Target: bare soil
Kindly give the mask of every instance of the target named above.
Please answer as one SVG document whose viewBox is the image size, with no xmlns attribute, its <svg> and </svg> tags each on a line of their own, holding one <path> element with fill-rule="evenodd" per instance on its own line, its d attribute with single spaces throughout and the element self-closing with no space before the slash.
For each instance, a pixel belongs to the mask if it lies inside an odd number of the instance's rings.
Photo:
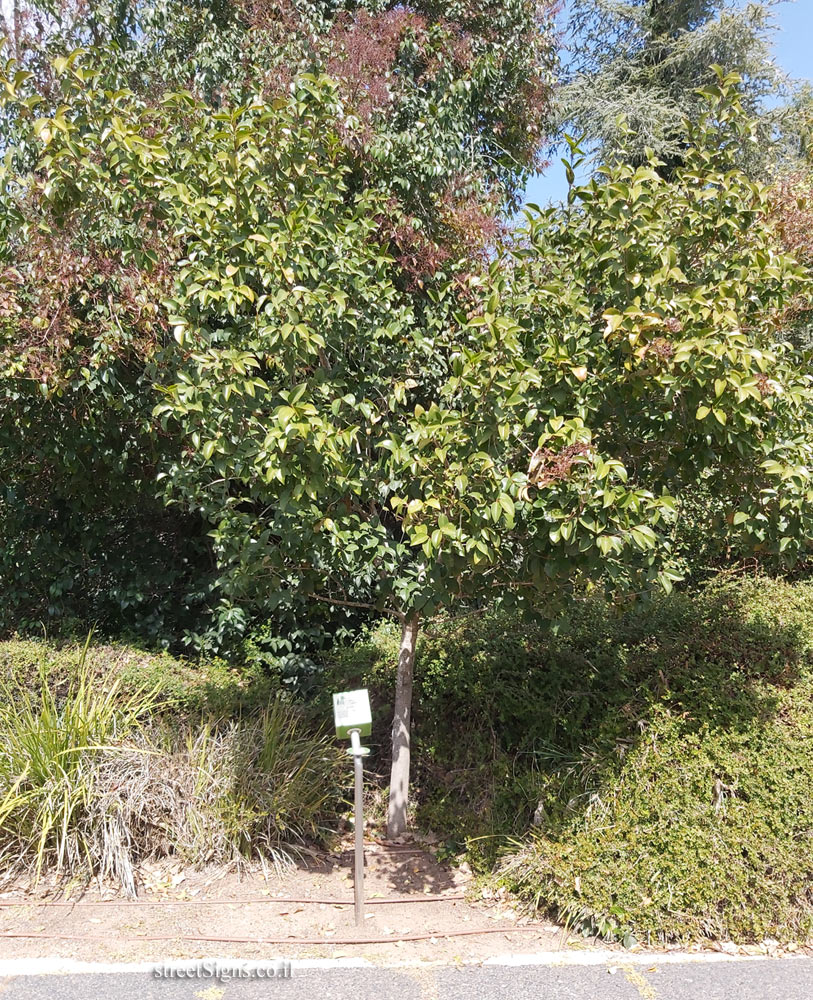
<svg viewBox="0 0 813 1000">
<path fill-rule="evenodd" d="M 142 867 L 138 900 L 124 900 L 111 886 L 57 888 L 42 884 L 34 892 L 21 886 L 0 896 L 0 958 L 62 957 L 95 962 L 137 962 L 217 956 L 227 958 L 362 958 L 378 963 L 426 961 L 447 963 L 476 961 L 496 953 L 550 951 L 577 944 L 557 927 L 531 919 L 505 897 L 473 892 L 470 872 L 441 866 L 431 852 L 416 846 L 372 842 L 365 846 L 365 918 L 362 927 L 355 927 L 353 900 L 353 856 L 350 842 L 341 845 L 335 853 L 306 855 L 288 870 L 183 869 L 170 862 Z M 398 940 L 413 935 L 422 940 Z"/>
</svg>

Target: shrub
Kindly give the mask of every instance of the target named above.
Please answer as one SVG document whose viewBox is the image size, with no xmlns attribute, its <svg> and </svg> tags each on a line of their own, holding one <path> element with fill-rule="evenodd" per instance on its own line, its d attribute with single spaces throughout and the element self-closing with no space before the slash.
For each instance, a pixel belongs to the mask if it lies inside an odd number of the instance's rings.
<svg viewBox="0 0 813 1000">
<path fill-rule="evenodd" d="M 647 604 L 612 608 L 600 600 L 585 600 L 555 632 L 513 616 L 476 614 L 457 621 L 435 622 L 418 650 L 415 721 L 418 819 L 452 842 L 468 846 L 470 858 L 486 869 L 499 857 L 500 879 L 528 900 L 587 932 L 630 941 L 632 936 L 671 939 L 704 935 L 751 940 L 771 935 L 784 939 L 804 937 L 813 931 L 813 669 L 813 585 L 760 578 L 737 581 L 720 577 L 695 594 L 674 594 Z M 352 649 L 339 652 L 330 669 L 347 683 L 369 683 L 375 694 L 392 663 L 392 635 L 385 625 Z"/>
<path fill-rule="evenodd" d="M 675 939 L 702 936 L 756 941 L 768 935 L 785 940 L 807 937 L 813 930 L 813 717 L 811 659 L 813 644 L 813 587 L 757 580 L 709 586 L 700 596 L 664 599 L 646 616 L 622 618 L 590 652 L 581 639 L 583 653 L 599 671 L 610 661 L 619 666 L 616 692 L 587 683 L 598 695 L 581 747 L 562 745 L 539 760 L 541 823 L 537 833 L 502 865 L 503 878 L 510 886 L 588 932 L 610 937 Z"/>
<path fill-rule="evenodd" d="M 598 934 L 609 939 L 676 939 L 701 936 L 751 941 L 770 936 L 784 940 L 806 939 L 813 930 L 813 898 L 811 894 L 813 831 L 813 714 L 797 693 L 776 703 L 779 715 L 771 719 L 755 717 L 751 726 L 719 729 L 707 720 L 695 726 L 667 709 L 654 707 L 637 742 L 606 751 L 591 774 L 585 773 L 586 756 L 570 765 L 583 771 L 575 777 L 582 787 L 567 803 L 568 814 L 546 825 L 502 865 L 503 881 L 537 904 L 553 910 L 587 934 Z"/>
</svg>

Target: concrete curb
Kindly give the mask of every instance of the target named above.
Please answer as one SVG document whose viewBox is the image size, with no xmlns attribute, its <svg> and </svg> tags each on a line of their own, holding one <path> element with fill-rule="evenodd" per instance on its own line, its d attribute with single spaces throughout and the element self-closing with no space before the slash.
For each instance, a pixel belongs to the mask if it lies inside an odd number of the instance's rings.
<svg viewBox="0 0 813 1000">
<path fill-rule="evenodd" d="M 289 959 L 293 977 L 299 971 L 357 969 L 396 969 L 468 966 L 541 966 L 556 967 L 595 966 L 622 967 L 648 965 L 699 964 L 773 961 L 769 956 L 754 956 L 682 952 L 656 953 L 626 953 L 604 949 L 587 951 L 520 953 L 503 953 L 484 959 L 459 963 L 410 961 L 375 963 L 362 958 L 310 959 Z M 42 958 L 0 960 L 0 979 L 21 976 L 67 975 L 96 975 L 137 973 L 150 974 L 158 964 L 165 969 L 185 969 L 203 962 L 247 969 L 265 968 L 282 960 L 274 957 L 264 961 L 222 957 L 130 963 L 104 963 L 86 962 L 68 958 L 50 957 Z M 802 958 L 805 956 L 783 956 L 783 960 Z"/>
</svg>

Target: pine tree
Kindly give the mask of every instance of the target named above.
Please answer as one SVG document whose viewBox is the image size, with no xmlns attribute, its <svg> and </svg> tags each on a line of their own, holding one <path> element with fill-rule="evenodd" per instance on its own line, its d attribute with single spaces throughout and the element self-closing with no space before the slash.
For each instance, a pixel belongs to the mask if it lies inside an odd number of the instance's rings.
<svg viewBox="0 0 813 1000">
<path fill-rule="evenodd" d="M 741 4 L 727 0 L 571 0 L 566 31 L 570 53 L 558 102 L 558 120 L 561 131 L 581 136 L 601 163 L 615 157 L 643 163 L 647 146 L 672 167 L 682 160 L 683 117 L 696 118 L 700 102 L 696 89 L 714 84 L 714 65 L 741 73 L 743 103 L 751 114 L 760 118 L 765 139 L 774 133 L 779 112 L 763 107 L 764 98 L 780 93 L 786 81 L 771 56 L 772 9 L 779 0 Z M 756 162 L 759 152 L 749 150 L 749 158 Z"/>
</svg>

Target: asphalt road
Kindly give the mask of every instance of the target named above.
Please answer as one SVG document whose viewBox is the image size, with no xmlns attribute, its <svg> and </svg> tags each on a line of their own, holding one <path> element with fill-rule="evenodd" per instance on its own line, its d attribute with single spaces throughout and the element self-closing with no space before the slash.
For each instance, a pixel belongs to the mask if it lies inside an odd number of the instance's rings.
<svg viewBox="0 0 813 1000">
<path fill-rule="evenodd" d="M 32 975 L 10 976 L 0 980 L 1 1000 L 188 1000 L 257 1000 L 277 996 L 292 1000 L 504 1000 L 683 1000 L 813 1000 L 813 959 L 794 958 L 777 960 L 627 964 L 621 960 L 617 966 L 473 966 L 458 968 L 410 968 L 294 969 L 290 979 L 157 979 L 149 972 L 113 972 L 98 974 Z"/>
</svg>

